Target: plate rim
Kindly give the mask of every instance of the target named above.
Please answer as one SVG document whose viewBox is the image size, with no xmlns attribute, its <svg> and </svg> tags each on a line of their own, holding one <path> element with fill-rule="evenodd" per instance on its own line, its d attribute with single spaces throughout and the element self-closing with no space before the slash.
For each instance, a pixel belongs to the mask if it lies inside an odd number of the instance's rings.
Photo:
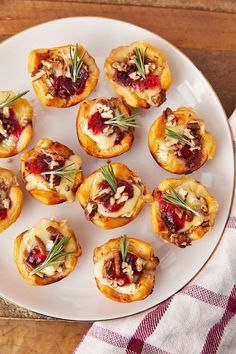
<svg viewBox="0 0 236 354">
<path fill-rule="evenodd" d="M 50 20 L 27 28 L 11 36 L 0 43 L 0 48 L 3 47 L 10 42 L 16 39 L 26 32 L 42 27 L 53 24 L 53 23 L 75 21 L 79 19 L 88 20 L 97 20 L 114 22 L 127 25 L 146 31 L 160 39 L 173 49 L 178 52 L 179 55 L 196 69 L 201 76 L 203 81 L 214 96 L 221 108 L 230 137 L 230 142 L 233 159 L 233 167 L 235 171 L 236 163 L 234 156 L 233 141 L 233 134 L 224 108 L 217 94 L 209 81 L 197 67 L 187 55 L 169 41 L 154 32 L 135 24 L 126 21 L 114 19 L 109 17 L 95 16 L 69 16 L 64 18 Z M 51 314 L 47 310 L 42 313 L 30 307 L 26 307 L 16 302 L 10 297 L 3 295 L 0 288 L 0 294 L 1 298 L 16 306 L 22 307 L 25 309 L 46 317 L 50 317 L 54 320 L 62 320 L 70 322 L 73 321 L 80 322 L 84 322 L 107 321 L 125 318 L 143 313 L 152 309 L 166 301 L 179 292 L 197 277 L 210 260 L 215 253 L 221 241 L 227 225 L 228 219 L 231 213 L 235 192 L 236 194 L 235 187 L 236 177 L 234 172 L 233 179 L 233 188 L 230 201 L 228 214 L 220 237 L 213 250 L 207 259 L 198 271 L 194 275 L 191 279 L 187 281 L 184 285 L 164 300 L 143 310 L 137 311 L 131 314 L 111 317 L 103 319 L 98 318 L 88 319 L 73 319 L 63 316 L 56 316 Z M 37 320 L 45 320 L 44 318 Z"/>
</svg>

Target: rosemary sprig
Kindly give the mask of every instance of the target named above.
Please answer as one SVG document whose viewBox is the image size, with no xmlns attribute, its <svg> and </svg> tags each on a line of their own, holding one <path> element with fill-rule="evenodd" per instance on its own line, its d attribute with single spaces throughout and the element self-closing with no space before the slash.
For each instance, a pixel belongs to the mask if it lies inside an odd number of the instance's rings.
<svg viewBox="0 0 236 354">
<path fill-rule="evenodd" d="M 66 237 L 61 238 L 57 237 L 54 243 L 52 248 L 49 252 L 44 262 L 40 265 L 33 269 L 30 273 L 30 275 L 33 275 L 52 265 L 61 263 L 63 260 L 62 258 L 70 254 L 73 254 L 77 252 L 65 252 L 63 251 L 67 243 L 69 242 L 70 238 L 65 236 Z"/>
<path fill-rule="evenodd" d="M 137 113 L 136 113 L 132 115 L 128 116 L 123 113 L 103 122 L 106 124 L 107 124 L 119 127 L 125 128 L 129 127 L 140 128 L 140 127 L 137 123 L 136 119 L 138 115 Z"/>
<path fill-rule="evenodd" d="M 59 168 L 54 169 L 46 171 L 41 173 L 42 177 L 44 175 L 58 175 L 63 178 L 71 182 L 73 182 L 73 180 L 67 176 L 70 175 L 74 173 L 77 173 L 81 172 L 81 169 L 66 169 L 74 165 L 76 163 L 72 163 L 66 166 L 63 166 Z"/>
<path fill-rule="evenodd" d="M 78 55 L 78 44 L 77 42 L 73 54 L 72 52 L 72 48 L 70 47 L 69 53 L 71 61 L 71 68 L 70 68 L 72 80 L 74 82 L 76 82 L 79 76 L 81 68 L 82 68 L 84 55 L 85 55 L 85 50 L 80 58 Z"/>
<path fill-rule="evenodd" d="M 186 144 L 192 147 L 192 145 L 191 141 L 186 138 L 183 136 L 168 128 L 166 130 L 166 135 L 171 138 L 175 139 L 184 144 Z"/>
<path fill-rule="evenodd" d="M 164 193 L 164 200 L 165 200 L 173 204 L 183 208 L 190 211 L 197 216 L 200 216 L 200 214 L 195 210 L 188 205 L 181 197 L 176 190 L 172 188 L 171 190 L 172 194 L 165 192 Z"/>
<path fill-rule="evenodd" d="M 125 262 L 128 250 L 128 246 L 127 237 L 126 235 L 122 235 L 120 238 L 120 247 L 121 251 L 122 261 Z"/>
<path fill-rule="evenodd" d="M 23 96 L 29 92 L 29 90 L 25 90 L 27 91 L 24 91 L 12 97 L 10 97 L 10 93 L 5 100 L 0 103 L 0 108 L 8 107 L 12 105 L 13 103 Z"/>
<path fill-rule="evenodd" d="M 101 168 L 101 171 L 103 176 L 107 182 L 108 182 L 114 193 L 116 193 L 117 189 L 117 182 L 112 165 L 110 163 L 105 166 Z"/>
<path fill-rule="evenodd" d="M 144 65 L 145 59 L 145 54 L 147 47 L 143 53 L 142 54 L 140 49 L 136 47 L 135 50 L 135 57 L 134 55 L 133 59 L 138 70 L 142 78 L 144 79 L 146 78 L 145 71 L 145 63 Z"/>
</svg>

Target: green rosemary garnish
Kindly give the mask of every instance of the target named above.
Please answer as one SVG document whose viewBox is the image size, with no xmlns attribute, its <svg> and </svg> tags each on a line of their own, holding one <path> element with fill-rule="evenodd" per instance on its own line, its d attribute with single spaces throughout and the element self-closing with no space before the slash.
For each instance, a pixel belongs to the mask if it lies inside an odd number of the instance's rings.
<svg viewBox="0 0 236 354">
<path fill-rule="evenodd" d="M 73 254 L 77 252 L 65 252 L 63 251 L 66 245 L 69 241 L 71 237 L 66 237 L 66 236 L 62 238 L 57 237 L 54 243 L 52 248 L 49 252 L 44 262 L 40 265 L 33 269 L 30 273 L 30 275 L 36 274 L 37 273 L 50 266 L 61 263 L 64 259 L 61 259 L 69 254 Z"/>
<path fill-rule="evenodd" d="M 103 176 L 107 182 L 108 182 L 114 193 L 116 193 L 117 189 L 117 182 L 112 165 L 113 164 L 108 163 L 107 165 L 101 168 L 101 171 Z"/>
<path fill-rule="evenodd" d="M 133 59 L 138 70 L 142 78 L 144 79 L 146 78 L 145 69 L 145 55 L 147 47 L 145 50 L 142 55 L 140 48 L 135 48 L 135 56 L 131 59 Z"/>
<path fill-rule="evenodd" d="M 25 91 L 20 93 L 12 97 L 10 97 L 10 93 L 5 100 L 0 103 L 0 108 L 8 107 L 10 106 L 16 101 L 23 96 L 29 92 L 29 90 L 27 90 Z"/>
<path fill-rule="evenodd" d="M 121 251 L 122 261 L 125 262 L 128 250 L 128 246 L 127 237 L 126 235 L 122 235 L 120 238 L 120 247 Z"/>
<path fill-rule="evenodd" d="M 41 175 L 58 175 L 63 178 L 69 181 L 69 182 L 73 182 L 73 180 L 67 176 L 70 175 L 74 173 L 77 173 L 81 172 L 81 169 L 67 169 L 67 168 L 72 166 L 76 163 L 72 163 L 66 166 L 63 166 L 59 168 L 54 169 L 46 171 L 41 173 Z"/>
<path fill-rule="evenodd" d="M 181 197 L 176 190 L 172 188 L 171 190 L 172 194 L 165 192 L 164 193 L 164 200 L 165 200 L 173 204 L 183 208 L 190 211 L 197 216 L 200 216 L 200 214 L 189 206 Z"/>
<path fill-rule="evenodd" d="M 136 113 L 132 115 L 128 116 L 123 113 L 103 122 L 106 124 L 107 124 L 119 127 L 125 128 L 129 127 L 140 128 L 136 121 L 136 117 L 139 115 Z"/>
<path fill-rule="evenodd" d="M 72 48 L 70 47 L 69 53 L 71 61 L 71 68 L 70 68 L 72 80 L 74 82 L 76 82 L 79 76 L 81 68 L 82 68 L 84 55 L 85 55 L 85 50 L 80 58 L 78 55 L 78 44 L 77 42 L 73 54 L 72 52 Z"/>
<path fill-rule="evenodd" d="M 192 145 L 191 141 L 186 138 L 183 136 L 168 128 L 166 130 L 166 135 L 171 138 L 175 139 L 184 144 L 186 144 L 192 147 Z"/>
</svg>

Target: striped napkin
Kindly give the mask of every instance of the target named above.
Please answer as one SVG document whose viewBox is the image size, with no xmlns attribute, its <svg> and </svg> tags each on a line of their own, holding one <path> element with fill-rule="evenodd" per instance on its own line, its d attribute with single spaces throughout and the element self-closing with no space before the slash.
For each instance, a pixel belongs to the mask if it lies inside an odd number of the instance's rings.
<svg viewBox="0 0 236 354">
<path fill-rule="evenodd" d="M 142 354 L 214 354 L 236 354 L 236 307 L 236 196 L 235 194 L 233 208 L 220 244 L 211 259 L 197 277 L 187 286 L 173 296 L 149 311 L 123 319 L 94 323 L 77 349 L 74 354 Z M 236 137 L 236 109 L 230 120 L 232 130 Z"/>
</svg>

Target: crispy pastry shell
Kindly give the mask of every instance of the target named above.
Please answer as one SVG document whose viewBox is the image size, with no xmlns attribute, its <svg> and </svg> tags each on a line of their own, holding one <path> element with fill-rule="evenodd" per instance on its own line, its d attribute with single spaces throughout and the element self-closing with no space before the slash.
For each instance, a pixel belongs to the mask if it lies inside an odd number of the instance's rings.
<svg viewBox="0 0 236 354">
<path fill-rule="evenodd" d="M 171 244 L 170 238 L 168 234 L 168 229 L 161 216 L 159 205 L 157 198 L 157 192 L 160 191 L 164 192 L 165 191 L 172 188 L 174 189 L 179 186 L 183 183 L 194 193 L 205 198 L 208 204 L 209 214 L 208 213 L 211 229 L 214 224 L 215 219 L 218 209 L 218 204 L 216 200 L 200 182 L 191 178 L 185 176 L 178 179 L 171 179 L 173 178 L 164 179 L 153 192 L 153 201 L 151 205 L 150 214 L 153 231 L 164 241 Z M 192 240 L 200 239 L 210 230 L 207 230 L 200 225 L 195 228 L 191 233 L 188 233 L 188 237 Z"/>
<path fill-rule="evenodd" d="M 51 140 L 46 138 L 41 138 L 38 142 L 35 147 L 28 151 L 22 154 L 21 159 L 21 173 L 24 184 L 27 185 L 26 177 L 30 174 L 25 167 L 25 163 L 31 158 L 37 156 L 37 150 L 42 146 L 46 146 L 51 149 L 53 149 L 58 153 L 66 158 L 70 158 L 68 157 L 73 154 L 73 151 L 66 146 L 58 142 L 55 142 Z M 62 203 L 66 201 L 66 197 L 56 191 L 49 191 L 38 189 L 33 189 L 28 191 L 33 197 L 43 203 L 48 205 L 52 205 Z M 76 192 L 83 179 L 83 175 L 81 171 L 75 174 L 75 182 L 74 180 L 73 190 Z"/>
<path fill-rule="evenodd" d="M 136 205 L 132 217 L 120 217 L 116 218 L 106 217 L 102 215 L 96 216 L 91 220 L 94 224 L 102 228 L 107 229 L 111 229 L 123 226 L 135 219 L 143 207 L 144 207 L 145 203 L 149 201 L 151 197 L 146 187 L 144 186 L 143 194 L 139 199 Z M 90 199 L 90 193 L 92 185 L 96 175 L 102 169 L 98 169 L 86 178 L 85 179 L 78 189 L 77 193 L 77 197 L 83 209 L 86 207 Z M 134 171 L 130 170 L 127 166 L 121 163 L 112 163 L 112 167 L 117 178 L 122 179 L 126 179 L 131 176 L 138 177 L 138 174 Z"/>
<path fill-rule="evenodd" d="M 22 116 L 26 118 L 28 122 L 27 124 L 22 131 L 19 139 L 15 147 L 7 146 L 0 143 L 0 158 L 5 158 L 13 156 L 17 154 L 26 148 L 29 144 L 32 138 L 33 133 L 32 122 L 33 113 L 33 109 L 29 102 L 25 99 L 23 98 L 19 98 L 18 100 L 14 102 L 11 106 L 15 114 L 16 118 Z M 10 91 L 0 91 L 0 102 L 4 101 L 5 100 L 7 96 L 12 97 L 16 95 L 14 92 Z"/>
<path fill-rule="evenodd" d="M 85 87 L 83 91 L 80 95 L 75 95 L 69 98 L 69 100 L 63 98 L 57 97 L 52 98 L 54 99 L 47 98 L 48 89 L 44 81 L 44 77 L 39 78 L 39 79 L 32 82 L 32 84 L 36 94 L 40 100 L 42 104 L 46 106 L 59 107 L 69 107 L 77 104 L 82 101 L 88 96 L 89 96 L 96 86 L 98 81 L 100 72 L 93 57 L 86 51 L 86 52 L 83 58 L 84 63 L 88 66 L 89 72 L 89 76 L 86 82 Z M 49 59 L 51 55 L 56 54 L 64 50 L 65 51 L 69 50 L 70 47 L 73 48 L 76 46 L 68 44 L 60 47 L 40 49 L 36 49 L 30 52 L 28 60 L 28 69 L 29 73 L 31 73 L 38 69 L 41 62 L 41 60 Z M 78 54 L 80 58 L 86 50 L 82 45 L 78 45 Z"/>
<path fill-rule="evenodd" d="M 9 193 L 9 197 L 11 201 L 11 205 L 9 210 L 8 211 L 7 218 L 0 221 L 0 232 L 4 231 L 6 229 L 13 223 L 14 223 L 19 216 L 21 212 L 23 204 L 23 193 L 17 182 L 15 175 L 9 170 L 4 168 L 0 168 L 0 173 L 1 177 L 8 181 L 11 186 Z"/>
<path fill-rule="evenodd" d="M 184 160 L 178 158 L 173 154 L 169 155 L 169 158 L 167 162 L 160 157 L 157 153 L 159 147 L 160 141 L 164 140 L 165 133 L 166 121 L 164 116 L 162 115 L 154 122 L 150 129 L 148 139 L 148 143 L 150 151 L 153 157 L 160 166 L 164 169 L 172 173 L 179 174 L 186 174 L 191 173 L 195 170 L 199 169 L 207 160 L 213 159 L 215 153 L 216 145 L 214 137 L 210 133 L 206 131 L 202 136 L 203 142 L 203 147 L 202 151 L 201 158 L 198 165 L 194 168 L 190 168 L 184 164 Z M 202 120 L 198 118 L 191 108 L 181 107 L 174 112 L 176 117 L 180 120 L 185 124 L 190 121 L 195 120 L 202 122 Z"/>
<path fill-rule="evenodd" d="M 135 254 L 139 257 L 147 261 L 147 262 L 141 275 L 136 284 L 136 290 L 135 294 L 123 294 L 108 286 L 101 283 L 99 279 L 95 278 L 98 289 L 102 292 L 102 294 L 114 301 L 126 303 L 145 299 L 148 296 L 152 293 L 154 287 L 155 279 L 156 268 L 159 263 L 159 259 L 154 256 L 154 251 L 152 246 L 146 242 L 129 236 L 127 237 L 130 252 Z M 107 242 L 103 245 L 95 248 L 93 258 L 95 263 L 112 252 L 112 250 L 116 249 L 120 250 L 120 237 L 118 238 L 112 239 Z"/>
<path fill-rule="evenodd" d="M 57 272 L 52 276 L 47 276 L 42 278 L 36 274 L 30 276 L 30 269 L 27 265 L 25 261 L 25 247 L 23 241 L 24 236 L 28 230 L 22 233 L 15 239 L 14 248 L 14 257 L 17 268 L 19 272 L 26 282 L 32 285 L 37 286 L 41 286 L 51 284 L 55 282 L 59 281 L 64 278 L 72 272 L 76 266 L 79 257 L 82 253 L 80 245 L 77 241 L 74 233 L 72 229 L 67 225 L 65 221 L 58 222 L 52 219 L 50 225 L 58 229 L 62 227 L 66 228 L 66 236 L 72 237 L 71 238 L 68 243 L 65 247 L 65 251 L 67 252 L 71 251 L 76 253 L 75 254 L 67 255 L 65 258 L 65 263 L 66 267 L 61 273 Z"/>
<path fill-rule="evenodd" d="M 135 91 L 131 92 L 131 90 L 127 87 L 114 81 L 113 77 L 115 70 L 111 65 L 116 61 L 120 61 L 122 62 L 133 49 L 138 48 L 143 51 L 145 51 L 147 47 L 150 58 L 158 58 L 158 60 L 161 64 L 163 70 L 160 78 L 161 90 L 167 90 L 170 86 L 172 81 L 172 77 L 166 59 L 162 53 L 158 49 L 146 42 L 142 41 L 138 41 L 126 46 L 121 46 L 117 48 L 113 49 L 106 60 L 104 65 L 106 70 L 106 74 L 114 90 L 119 96 L 123 97 L 127 104 L 133 107 L 149 108 L 150 106 L 146 99 L 139 97 Z M 148 90 L 146 90 L 146 94 L 149 95 Z"/>
<path fill-rule="evenodd" d="M 119 144 L 115 144 L 112 148 L 106 149 L 100 149 L 96 142 L 83 132 L 81 126 L 85 120 L 88 116 L 91 106 L 98 100 L 96 99 L 93 100 L 88 100 L 82 103 L 80 106 L 77 116 L 76 129 L 77 127 L 77 136 L 81 146 L 88 154 L 98 158 L 109 158 L 113 157 L 118 156 L 130 150 L 134 138 L 133 133 L 133 129 L 131 128 L 128 130 L 124 137 Z M 112 100 L 118 108 L 120 112 L 125 114 L 130 115 L 129 109 L 120 98 L 112 98 L 109 100 Z"/>
</svg>

